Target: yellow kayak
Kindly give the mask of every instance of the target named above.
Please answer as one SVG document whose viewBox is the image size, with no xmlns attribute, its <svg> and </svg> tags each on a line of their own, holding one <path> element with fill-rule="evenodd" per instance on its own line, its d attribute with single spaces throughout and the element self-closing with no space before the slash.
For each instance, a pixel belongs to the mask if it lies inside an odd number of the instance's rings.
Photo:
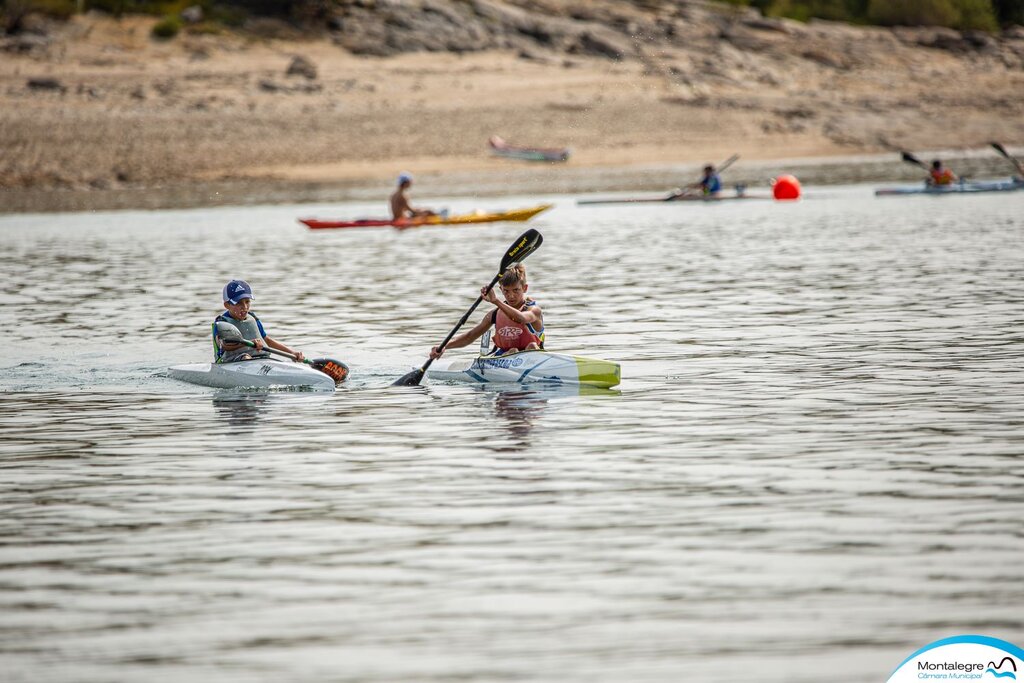
<svg viewBox="0 0 1024 683">
<path fill-rule="evenodd" d="M 438 215 L 394 221 L 386 219 L 363 219 L 352 221 L 331 220 L 312 218 L 298 219 L 312 229 L 345 228 L 374 227 L 394 227 L 400 229 L 439 225 L 460 225 L 509 221 L 514 222 L 525 222 L 554 205 L 544 204 L 535 207 L 499 212 L 477 212 L 466 214 L 448 216 Z"/>
</svg>

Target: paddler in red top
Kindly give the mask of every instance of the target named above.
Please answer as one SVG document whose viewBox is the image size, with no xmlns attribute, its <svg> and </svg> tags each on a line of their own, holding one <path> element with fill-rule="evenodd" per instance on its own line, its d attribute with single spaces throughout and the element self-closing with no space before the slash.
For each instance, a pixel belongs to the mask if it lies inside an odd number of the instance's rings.
<svg viewBox="0 0 1024 683">
<path fill-rule="evenodd" d="M 932 163 L 927 184 L 931 186 L 946 186 L 951 185 L 958 180 L 957 176 L 949 169 L 944 166 L 941 160 L 935 159 Z"/>
<path fill-rule="evenodd" d="M 499 355 L 509 352 L 544 349 L 544 337 L 543 314 L 537 302 L 527 297 L 528 286 L 525 266 L 517 264 L 504 273 L 499 283 L 505 301 L 500 301 L 492 289 L 481 288 L 481 295 L 484 300 L 495 305 L 495 310 L 485 316 L 475 327 L 453 338 L 443 350 L 435 346 L 430 353 L 432 359 L 438 359 L 446 349 L 465 347 L 481 337 L 493 325 L 495 329 L 494 339 L 495 353 Z"/>
</svg>

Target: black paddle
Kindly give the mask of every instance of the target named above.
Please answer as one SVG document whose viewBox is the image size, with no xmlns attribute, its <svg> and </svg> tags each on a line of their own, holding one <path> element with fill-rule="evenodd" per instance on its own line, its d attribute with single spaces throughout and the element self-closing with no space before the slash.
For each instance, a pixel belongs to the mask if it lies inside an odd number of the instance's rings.
<svg viewBox="0 0 1024 683">
<path fill-rule="evenodd" d="M 1019 160 L 1010 154 L 1008 152 L 999 142 L 990 142 L 989 144 L 1001 155 L 1012 163 L 1017 171 L 1024 178 L 1024 164 Z"/>
<path fill-rule="evenodd" d="M 539 248 L 543 240 L 542 235 L 535 229 L 529 229 L 514 241 L 502 257 L 498 272 L 485 289 L 489 290 L 494 287 L 509 268 L 521 262 Z M 424 365 L 408 373 L 393 383 L 392 386 L 418 386 L 432 362 L 434 358 L 428 358 Z M 479 296 L 473 304 L 438 347 L 443 350 L 460 328 L 465 324 L 469 317 L 482 301 L 483 297 Z"/>
<path fill-rule="evenodd" d="M 337 383 L 343 382 L 349 374 L 349 369 L 346 364 L 338 360 L 327 358 L 319 358 L 314 360 L 304 359 L 302 362 L 327 375 Z M 218 321 L 216 325 L 217 335 L 226 342 L 240 344 L 250 347 L 255 348 L 256 344 L 243 338 L 237 327 L 226 322 Z M 297 361 L 297 357 L 289 353 L 274 349 L 264 345 L 262 350 Z"/>
<path fill-rule="evenodd" d="M 912 154 L 902 150 L 901 155 L 903 161 L 916 165 L 922 168 L 927 171 L 931 170 L 930 166 L 923 162 L 918 158 Z"/>
</svg>

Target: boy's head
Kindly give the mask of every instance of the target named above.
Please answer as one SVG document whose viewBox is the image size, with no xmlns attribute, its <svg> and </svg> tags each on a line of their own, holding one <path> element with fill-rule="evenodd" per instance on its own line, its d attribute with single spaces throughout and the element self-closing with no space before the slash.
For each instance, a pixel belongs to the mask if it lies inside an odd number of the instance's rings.
<svg viewBox="0 0 1024 683">
<path fill-rule="evenodd" d="M 523 304 L 528 287 L 525 265 L 517 264 L 504 273 L 499 282 L 505 300 L 509 305 L 516 306 Z"/>
<path fill-rule="evenodd" d="M 934 170 L 938 170 L 942 168 L 942 164 L 943 165 L 941 160 L 936 159 L 932 161 L 932 167 Z"/>
<path fill-rule="evenodd" d="M 232 316 L 240 320 L 245 318 L 254 298 L 249 284 L 243 280 L 232 280 L 224 286 L 222 294 L 224 307 L 230 312 Z"/>
<path fill-rule="evenodd" d="M 413 178 L 411 174 L 407 172 L 402 172 L 398 177 L 397 183 L 398 187 L 402 188 L 406 188 L 411 186 Z"/>
</svg>

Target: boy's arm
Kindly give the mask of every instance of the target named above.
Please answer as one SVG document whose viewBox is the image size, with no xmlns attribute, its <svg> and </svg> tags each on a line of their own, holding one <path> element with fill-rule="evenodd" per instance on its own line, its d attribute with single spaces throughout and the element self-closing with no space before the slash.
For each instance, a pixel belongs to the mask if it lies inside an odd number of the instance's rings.
<svg viewBox="0 0 1024 683">
<path fill-rule="evenodd" d="M 241 343 L 228 341 L 216 335 L 216 329 L 214 329 L 214 333 L 216 342 L 224 352 L 233 352 L 248 345 Z M 259 338 L 251 340 L 247 340 L 254 342 L 256 351 L 261 351 L 264 344 L 264 340 Z"/>
<path fill-rule="evenodd" d="M 264 337 L 263 341 L 269 347 L 295 356 L 297 360 L 301 362 L 304 358 L 302 352 L 293 349 L 269 337 Z"/>
<path fill-rule="evenodd" d="M 444 350 L 438 348 L 437 346 L 433 347 L 430 354 L 432 358 L 437 358 L 441 356 L 445 350 L 452 348 L 459 348 L 464 347 L 476 340 L 486 332 L 492 324 L 491 318 L 493 314 L 489 313 L 471 329 L 463 333 L 456 336 L 446 345 Z"/>
<path fill-rule="evenodd" d="M 521 311 L 514 308 L 502 301 L 498 300 L 495 303 L 507 316 L 516 322 L 522 324 L 532 324 L 541 320 L 542 314 L 540 307 L 535 305 L 528 307 L 526 311 Z"/>
</svg>

